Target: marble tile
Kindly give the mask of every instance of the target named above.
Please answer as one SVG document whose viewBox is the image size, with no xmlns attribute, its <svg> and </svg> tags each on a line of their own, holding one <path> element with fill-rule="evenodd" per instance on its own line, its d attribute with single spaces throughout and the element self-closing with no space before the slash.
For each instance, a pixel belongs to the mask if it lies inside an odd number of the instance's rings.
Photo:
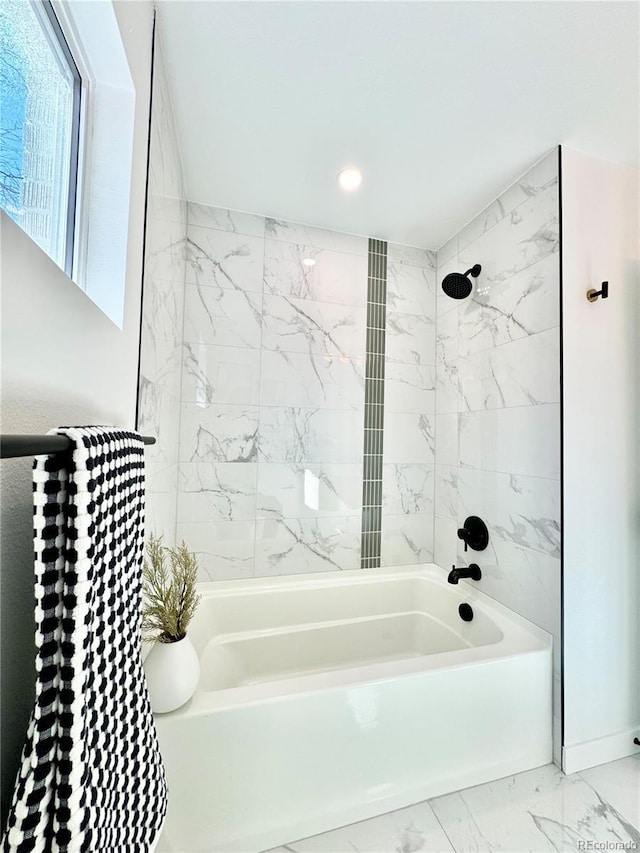
<svg viewBox="0 0 640 853">
<path fill-rule="evenodd" d="M 187 218 L 187 203 L 182 197 L 168 197 L 162 189 L 151 191 L 152 181 L 150 178 L 150 187 L 147 206 L 147 228 L 149 224 L 158 221 L 166 221 L 181 222 L 186 228 Z"/>
<path fill-rule="evenodd" d="M 270 519 L 257 521 L 256 526 L 255 576 L 264 576 L 338 570 L 353 570 L 360 567 L 360 537 L 361 519 L 358 515 L 346 517 Z"/>
<path fill-rule="evenodd" d="M 255 521 L 213 521 L 211 522 L 181 522 L 177 524 L 176 537 L 178 542 L 184 540 L 190 551 L 195 552 L 199 562 L 199 580 L 203 581 L 253 577 L 254 566 Z"/>
<path fill-rule="evenodd" d="M 396 313 L 388 310 L 386 328 L 386 354 L 387 360 L 409 364 L 432 365 L 436 364 L 435 353 L 435 337 L 436 329 L 434 319 L 429 317 Z"/>
<path fill-rule="evenodd" d="M 471 562 L 477 562 L 482 568 L 482 578 L 477 588 L 558 638 L 560 634 L 560 556 L 525 547 L 504 536 L 503 530 L 491 536 L 488 547 L 481 553 L 464 552 L 464 544 L 457 539 L 457 551 L 452 559 L 459 565 L 467 565 Z M 457 517 L 459 525 L 463 525 L 466 508 Z M 523 522 L 521 527 L 526 527 L 527 523 Z"/>
<path fill-rule="evenodd" d="M 263 238 L 265 231 L 265 222 L 264 217 L 252 214 L 192 202 L 188 203 L 188 221 L 189 227 L 200 227 L 249 236 Z"/>
<path fill-rule="evenodd" d="M 351 409 L 362 411 L 364 402 L 364 359 L 304 353 L 294 353 L 263 350 L 261 364 L 261 385 L 260 402 L 262 406 L 290 406 L 316 408 Z"/>
<path fill-rule="evenodd" d="M 182 332 L 184 297 L 184 281 L 169 281 L 145 275 L 143 298 L 142 340 L 144 349 L 151 347 L 158 341 L 164 341 L 179 342 L 182 336 Z"/>
<path fill-rule="evenodd" d="M 640 755 L 635 755 L 579 772 L 580 776 L 601 798 L 612 806 L 630 825 L 640 832 Z"/>
<path fill-rule="evenodd" d="M 617 842 L 640 846 L 640 834 L 607 801 L 602 799 L 579 775 L 566 776 L 552 764 L 541 768 L 431 800 L 431 805 L 440 823 L 456 850 L 507 851 L 514 853 L 521 851 L 573 851 L 580 850 L 579 842 Z"/>
<path fill-rule="evenodd" d="M 391 515 L 387 514 L 383 515 L 381 561 L 382 566 L 392 566 L 411 565 L 433 561 L 433 545 L 434 517 L 432 513 L 407 515 Z"/>
<path fill-rule="evenodd" d="M 384 388 L 385 402 L 385 412 L 424 413 L 435 413 L 435 386 L 436 368 L 431 365 L 423 365 L 403 364 L 391 361 L 385 361 L 385 384 Z"/>
<path fill-rule="evenodd" d="M 435 513 L 441 517 L 447 517 L 453 519 L 457 519 L 458 515 L 458 468 L 454 466 L 435 465 Z"/>
<path fill-rule="evenodd" d="M 535 477 L 530 477 L 460 468 L 458 472 L 458 519 L 461 524 L 468 515 L 479 515 L 487 524 L 491 540 L 500 539 L 517 546 L 542 552 L 553 557 L 560 557 L 560 494 L 559 481 Z"/>
<path fill-rule="evenodd" d="M 230 462 L 183 462 L 179 464 L 178 478 L 177 523 L 186 522 L 237 521 L 254 520 L 256 508 L 256 487 L 257 465 L 252 463 L 245 464 Z"/>
<path fill-rule="evenodd" d="M 218 288 L 261 293 L 263 284 L 263 268 L 264 242 L 262 238 L 249 236 L 190 225 L 188 230 L 186 248 L 186 282 L 203 286 L 214 286 Z"/>
<path fill-rule="evenodd" d="M 383 510 L 385 514 L 396 515 L 402 514 L 433 513 L 434 505 L 434 473 L 432 464 L 399 463 L 399 464 L 383 464 Z"/>
<path fill-rule="evenodd" d="M 459 248 L 462 249 L 483 235 L 523 203 L 532 199 L 558 182 L 558 162 L 557 149 L 555 149 L 538 164 L 530 169 L 471 221 L 459 234 Z"/>
<path fill-rule="evenodd" d="M 259 407 L 255 406 L 242 406 L 215 404 L 182 403 L 180 419 L 180 448 L 179 457 L 181 462 L 257 462 L 258 454 Z"/>
<path fill-rule="evenodd" d="M 175 543 L 176 519 L 176 495 L 178 468 L 177 463 L 169 464 L 145 460 L 145 483 L 146 495 L 145 518 L 145 530 L 147 535 L 163 536 L 163 543 L 171 548 Z"/>
<path fill-rule="evenodd" d="M 184 342 L 234 347 L 241 346 L 259 349 L 261 341 L 262 294 L 209 286 L 186 285 L 185 292 Z"/>
<path fill-rule="evenodd" d="M 180 395 L 181 351 L 180 344 L 173 339 L 164 340 L 152 338 L 148 335 L 144 340 L 144 345 L 141 349 L 139 371 L 140 375 L 153 384 L 157 393 L 162 393 L 173 399 L 178 399 Z"/>
<path fill-rule="evenodd" d="M 467 268 L 461 268 L 457 252 L 445 262 L 439 262 L 437 268 L 436 299 L 436 312 L 438 319 L 459 306 L 460 302 L 446 295 L 442 289 L 442 282 L 449 273 L 456 272 L 464 272 Z"/>
<path fill-rule="evenodd" d="M 434 459 L 435 440 L 434 415 L 397 413 L 386 413 L 385 418 L 384 445 L 384 461 L 391 463 L 432 463 Z"/>
<path fill-rule="evenodd" d="M 458 358 L 458 324 L 459 306 L 454 306 L 452 310 L 437 318 L 436 351 L 438 365 L 442 364 L 446 365 L 451 364 L 456 362 Z"/>
<path fill-rule="evenodd" d="M 470 411 L 518 406 L 525 406 L 559 402 L 560 396 L 560 342 L 558 328 L 547 331 L 489 349 L 484 350 L 457 361 L 462 410 Z"/>
<path fill-rule="evenodd" d="M 226 404 L 257 405 L 259 401 L 260 373 L 260 350 L 235 347 L 214 346 L 195 343 L 185 344 L 183 352 L 182 401 L 196 403 L 202 406 L 209 403 Z"/>
<path fill-rule="evenodd" d="M 265 243 L 264 276 L 264 292 L 275 295 L 355 306 L 367 304 L 367 254 L 350 254 L 323 248 L 316 248 L 311 245 L 283 242 L 267 239 Z M 314 260 L 316 264 L 309 266 L 302 262 L 306 259 Z"/>
<path fill-rule="evenodd" d="M 260 411 L 259 444 L 259 462 L 282 463 L 353 463 L 362 466 L 363 444 L 363 411 L 339 411 L 324 409 L 312 409 L 284 407 L 262 407 Z"/>
<path fill-rule="evenodd" d="M 448 853 L 454 849 L 450 844 L 428 803 L 420 803 L 397 811 L 391 812 L 357 823 L 289 844 L 268 853 L 415 853 Z"/>
<path fill-rule="evenodd" d="M 331 250 L 338 252 L 355 254 L 366 257 L 368 250 L 368 237 L 324 229 L 313 226 L 270 218 L 265 219 L 265 236 L 271 240 L 303 245 L 310 248 Z"/>
<path fill-rule="evenodd" d="M 449 362 L 439 361 L 436 372 L 436 412 L 439 414 L 451 414 L 459 412 L 461 403 L 459 384 L 458 364 L 457 360 L 453 362 Z"/>
<path fill-rule="evenodd" d="M 559 253 L 553 253 L 503 281 L 484 286 L 481 293 L 476 289 L 468 300 L 464 300 L 459 307 L 459 333 L 458 352 L 462 356 L 529 336 L 558 326 L 560 305 L 559 290 Z"/>
<path fill-rule="evenodd" d="M 366 306 L 347 306 L 281 296 L 265 295 L 263 303 L 262 344 L 263 349 L 291 352 L 311 353 L 346 356 L 364 356 L 366 347 Z"/>
<path fill-rule="evenodd" d="M 559 403 L 535 406 L 525 406 L 487 411 L 460 413 L 459 457 L 461 466 L 545 478 L 560 478 L 560 416 Z"/>
<path fill-rule="evenodd" d="M 458 466 L 458 435 L 459 431 L 458 416 L 456 413 L 445 413 L 443 414 L 437 414 L 435 418 L 436 428 L 435 451 L 435 460 L 436 464 L 441 465 Z"/>
<path fill-rule="evenodd" d="M 154 220 L 151 227 L 146 230 L 145 257 L 145 276 L 174 281 L 183 281 L 185 273 L 185 223 L 163 220 Z"/>
<path fill-rule="evenodd" d="M 527 267 L 547 256 L 559 252 L 559 223 L 558 186 L 554 183 L 523 203 L 478 239 L 459 251 L 459 260 L 462 271 L 480 262 L 483 270 L 473 286 L 476 291 L 505 281 Z"/>
<path fill-rule="evenodd" d="M 390 412 L 385 415 L 384 456 L 385 462 L 394 463 L 433 463 L 435 447 L 434 415 L 397 413 Z"/>
<path fill-rule="evenodd" d="M 436 278 L 435 270 L 431 268 L 422 268 L 400 263 L 389 262 L 387 268 L 387 311 L 397 313 L 413 314 L 434 319 L 436 314 L 435 298 Z"/>
<path fill-rule="evenodd" d="M 458 524 L 456 520 L 439 516 L 436 514 L 434 518 L 434 559 L 435 563 L 448 572 L 452 565 L 458 564 L 458 541 L 457 534 Z"/>
<path fill-rule="evenodd" d="M 354 515 L 360 517 L 362 501 L 362 464 L 293 464 L 261 463 L 258 468 L 256 516 L 263 519 L 276 518 L 311 518 Z"/>
<path fill-rule="evenodd" d="M 146 456 L 148 460 L 165 464 L 171 464 L 177 462 L 179 437 L 178 408 L 175 398 L 164 392 L 160 386 L 144 376 L 140 376 L 139 384 L 138 411 L 138 421 L 137 428 L 141 433 L 155 436 L 157 442 Z"/>
<path fill-rule="evenodd" d="M 401 244 L 391 243 L 387 243 L 387 255 L 388 263 L 408 265 L 432 270 L 436 270 L 436 253 L 430 250 Z"/>
</svg>

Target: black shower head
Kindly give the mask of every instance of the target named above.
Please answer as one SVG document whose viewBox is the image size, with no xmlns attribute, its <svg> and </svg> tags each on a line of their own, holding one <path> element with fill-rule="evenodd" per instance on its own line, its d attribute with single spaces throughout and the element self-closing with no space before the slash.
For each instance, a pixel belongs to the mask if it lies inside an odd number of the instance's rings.
<svg viewBox="0 0 640 853">
<path fill-rule="evenodd" d="M 472 288 L 472 283 L 469 278 L 469 275 L 477 277 L 481 271 L 481 264 L 476 264 L 464 273 L 450 273 L 442 280 L 442 288 L 446 295 L 455 299 L 464 299 L 470 295 Z"/>
</svg>

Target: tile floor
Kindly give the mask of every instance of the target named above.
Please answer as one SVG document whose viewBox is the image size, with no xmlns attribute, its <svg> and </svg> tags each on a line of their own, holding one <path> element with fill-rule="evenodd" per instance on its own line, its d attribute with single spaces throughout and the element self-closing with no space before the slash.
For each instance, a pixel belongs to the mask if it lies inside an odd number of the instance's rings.
<svg viewBox="0 0 640 853">
<path fill-rule="evenodd" d="M 605 850 L 640 850 L 640 754 L 568 776 L 552 765 L 440 797 L 358 823 L 276 848 L 268 853 L 419 853 L 441 853 L 475 851 L 504 851 L 508 853 L 555 851 Z"/>
</svg>

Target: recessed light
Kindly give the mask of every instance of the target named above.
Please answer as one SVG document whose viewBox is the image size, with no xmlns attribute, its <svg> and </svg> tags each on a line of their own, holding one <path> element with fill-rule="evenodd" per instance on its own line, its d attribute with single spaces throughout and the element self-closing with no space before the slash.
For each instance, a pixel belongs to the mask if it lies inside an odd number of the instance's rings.
<svg viewBox="0 0 640 853">
<path fill-rule="evenodd" d="M 348 167 L 341 170 L 338 174 L 337 179 L 340 187 L 345 191 L 352 192 L 358 189 L 362 183 L 363 177 L 362 173 L 358 168 L 352 167 Z"/>
<path fill-rule="evenodd" d="M 316 264 L 316 260 L 312 258 L 304 258 L 302 262 L 303 264 L 304 265 L 308 267 L 312 267 Z"/>
</svg>

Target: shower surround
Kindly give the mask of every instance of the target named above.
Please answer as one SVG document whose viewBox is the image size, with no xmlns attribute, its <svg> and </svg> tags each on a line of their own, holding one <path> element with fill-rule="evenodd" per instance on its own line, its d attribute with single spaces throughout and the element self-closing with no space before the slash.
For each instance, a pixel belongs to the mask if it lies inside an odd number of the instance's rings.
<svg viewBox="0 0 640 853">
<path fill-rule="evenodd" d="M 435 471 L 435 562 L 444 567 L 475 560 L 483 568 L 479 589 L 554 635 L 554 708 L 557 751 L 560 743 L 560 593 L 561 571 L 560 441 L 560 288 L 558 154 L 554 149 L 437 252 L 438 282 L 449 272 L 463 271 L 480 262 L 482 269 L 470 297 L 457 303 L 438 291 L 437 306 L 436 464 Z M 457 539 L 457 529 L 468 515 L 481 515 L 489 528 L 490 540 L 486 551 L 465 553 L 463 543 Z"/>
<path fill-rule="evenodd" d="M 362 514 L 368 239 L 197 204 L 189 204 L 180 424 L 177 535 L 198 553 L 205 580 L 359 568 Z M 385 490 L 381 559 L 383 566 L 432 560 L 435 379 L 435 258 L 432 252 L 388 245 L 388 274 L 384 476 Z"/>
</svg>

